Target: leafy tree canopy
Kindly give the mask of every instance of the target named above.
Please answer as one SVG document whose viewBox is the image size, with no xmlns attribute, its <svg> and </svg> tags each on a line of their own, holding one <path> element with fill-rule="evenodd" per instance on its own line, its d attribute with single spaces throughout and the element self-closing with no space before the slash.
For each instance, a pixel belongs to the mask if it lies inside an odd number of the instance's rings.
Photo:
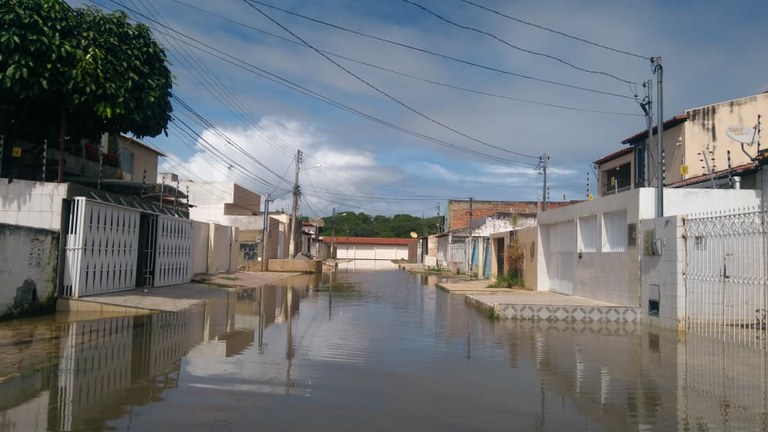
<svg viewBox="0 0 768 432">
<path fill-rule="evenodd" d="M 68 133 L 74 136 L 94 137 L 104 132 L 119 133 L 132 133 L 140 137 L 158 135 L 166 130 L 172 109 L 170 101 L 172 78 L 163 48 L 154 40 L 148 27 L 141 24 L 131 24 L 124 12 L 105 13 L 96 8 L 88 7 L 74 9 L 61 0 L 2 0 L 0 6 L 0 129 L 11 135 L 37 140 L 57 135 L 62 114 L 66 116 Z"/>
<path fill-rule="evenodd" d="M 380 215 L 371 216 L 364 213 L 346 212 L 336 213 L 335 236 L 372 237 L 397 238 L 409 238 L 411 232 L 415 232 L 420 236 L 427 234 L 434 234 L 438 232 L 439 217 L 422 218 L 406 214 L 400 214 L 389 217 Z M 323 236 L 331 236 L 333 229 L 333 216 L 321 218 L 324 219 Z"/>
</svg>

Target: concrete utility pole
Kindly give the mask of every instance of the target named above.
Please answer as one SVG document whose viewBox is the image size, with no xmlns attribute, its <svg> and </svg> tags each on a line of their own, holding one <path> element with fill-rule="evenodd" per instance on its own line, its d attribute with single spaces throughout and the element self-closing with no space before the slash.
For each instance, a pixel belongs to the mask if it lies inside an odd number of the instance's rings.
<svg viewBox="0 0 768 432">
<path fill-rule="evenodd" d="M 262 257 L 261 270 L 264 271 L 268 270 L 267 261 L 267 246 L 269 235 L 269 204 L 272 200 L 271 199 L 271 193 L 268 193 L 265 199 L 264 216 L 263 220 L 264 222 L 262 233 Z"/>
<path fill-rule="evenodd" d="M 663 68 L 661 62 L 661 57 L 656 57 L 651 59 L 653 67 L 653 72 L 657 77 L 657 102 L 658 106 L 657 121 L 657 143 L 658 147 L 657 152 L 657 194 L 656 217 L 659 218 L 664 216 L 663 200 L 664 178 L 664 162 L 663 158 L 664 154 L 663 137 L 664 122 L 663 113 Z"/>
<path fill-rule="evenodd" d="M 295 180 L 293 190 L 293 195 L 292 214 L 290 226 L 289 255 L 289 259 L 293 259 L 295 254 L 295 233 L 297 225 L 297 220 L 298 204 L 300 193 L 299 178 L 300 166 L 302 159 L 302 151 L 298 149 L 295 160 Z"/>
<path fill-rule="evenodd" d="M 468 260 L 469 264 L 468 268 L 470 273 L 473 273 L 473 260 L 472 262 L 474 248 L 473 241 L 472 229 L 473 209 L 473 199 L 471 196 L 469 199 L 469 224 L 468 222 L 469 235 L 470 255 Z"/>
<path fill-rule="evenodd" d="M 540 165 L 542 169 L 543 173 L 543 181 L 542 204 L 542 211 L 547 211 L 547 191 L 548 193 L 547 184 L 547 166 L 549 157 L 545 152 L 540 158 Z"/>
<path fill-rule="evenodd" d="M 332 236 L 331 249 L 331 253 L 330 251 L 331 258 L 336 258 L 335 249 L 335 239 L 336 217 L 336 211 L 334 206 L 332 209 Z"/>
</svg>

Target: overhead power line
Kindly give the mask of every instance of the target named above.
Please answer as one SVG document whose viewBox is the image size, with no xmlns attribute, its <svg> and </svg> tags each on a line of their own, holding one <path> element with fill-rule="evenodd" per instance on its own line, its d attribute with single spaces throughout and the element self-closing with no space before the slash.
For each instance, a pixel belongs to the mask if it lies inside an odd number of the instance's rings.
<svg viewBox="0 0 768 432">
<path fill-rule="evenodd" d="M 557 109 L 561 109 L 599 114 L 625 116 L 642 116 L 642 114 L 597 110 L 581 107 L 561 105 L 534 100 L 520 98 L 478 90 L 436 81 L 420 76 L 411 74 L 363 61 L 346 56 L 327 50 L 320 50 L 323 52 L 334 57 L 358 64 L 415 80 L 443 87 L 490 97 L 549 107 Z M 293 45 L 308 49 L 310 48 L 301 43 L 240 21 L 235 20 L 208 10 L 192 5 L 180 0 L 171 0 L 176 3 L 233 24 L 259 33 Z"/>
<path fill-rule="evenodd" d="M 614 52 L 646 60 L 650 59 L 650 56 L 645 56 L 620 49 L 615 48 L 602 44 L 598 43 L 560 31 L 541 25 L 520 19 L 485 6 L 481 5 L 469 0 L 458 0 L 465 3 L 492 13 L 519 23 L 540 29 L 546 31 L 574 40 Z"/>
<path fill-rule="evenodd" d="M 385 38 L 350 29 L 288 10 L 256 0 L 247 0 L 250 4 L 255 3 L 297 17 L 342 31 L 411 50 L 427 54 L 459 63 L 474 67 L 507 75 L 561 87 L 598 94 L 620 98 L 634 100 L 634 97 L 612 92 L 606 91 L 545 79 L 518 73 L 461 59 L 433 51 L 390 40 Z"/>
<path fill-rule="evenodd" d="M 578 66 L 557 56 L 539 52 L 524 48 L 511 43 L 492 33 L 473 27 L 463 25 L 445 17 L 438 13 L 422 5 L 411 0 L 401 0 L 404 2 L 412 5 L 441 20 L 456 27 L 481 34 L 489 37 L 511 48 L 525 53 L 550 59 L 582 72 L 609 77 L 623 83 L 630 84 L 635 83 L 607 72 L 589 69 Z"/>
<path fill-rule="evenodd" d="M 426 120 L 442 127 L 463 137 L 482 145 L 515 155 L 537 160 L 538 156 L 531 155 L 520 152 L 507 149 L 473 137 L 414 108 L 356 74 L 330 57 L 288 28 L 253 4 L 248 0 L 243 0 L 255 10 L 279 27 L 309 47 L 328 61 L 346 73 L 378 93 L 409 111 Z"/>
<path fill-rule="evenodd" d="M 158 31 L 162 34 L 167 35 L 173 34 L 175 38 L 209 55 L 248 72 L 309 97 L 356 115 L 383 126 L 448 148 L 484 159 L 496 162 L 523 166 L 533 168 L 535 164 L 504 158 L 468 148 L 406 128 L 379 118 L 333 99 L 299 84 L 232 55 L 183 33 L 171 27 L 162 24 L 130 8 L 125 8 L 133 13 L 141 16 L 145 19 L 153 22 L 159 26 L 167 29 L 170 33 Z M 110 1 L 123 7 L 126 7 L 114 0 Z"/>
</svg>

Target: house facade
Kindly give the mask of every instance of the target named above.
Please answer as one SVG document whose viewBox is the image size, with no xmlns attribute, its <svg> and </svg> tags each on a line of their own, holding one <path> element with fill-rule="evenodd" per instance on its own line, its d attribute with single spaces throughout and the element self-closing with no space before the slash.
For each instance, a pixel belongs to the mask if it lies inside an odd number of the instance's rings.
<svg viewBox="0 0 768 432">
<path fill-rule="evenodd" d="M 703 182 L 713 174 L 725 174 L 737 168 L 742 169 L 748 166 L 755 166 L 755 159 L 763 157 L 763 149 L 757 140 L 752 144 L 745 144 L 733 139 L 733 131 L 757 129 L 760 116 L 768 114 L 768 92 L 747 97 L 690 109 L 663 122 L 663 173 L 665 186 L 677 187 L 691 184 L 690 179 L 698 179 L 702 187 L 713 187 Z M 658 128 L 654 128 L 650 141 L 647 129 L 621 141 L 628 147 L 595 161 L 598 172 L 599 194 L 604 196 L 640 187 L 656 186 L 658 175 Z M 739 179 L 739 188 L 757 188 L 760 182 L 753 174 Z M 732 178 L 727 184 L 714 185 L 719 188 L 734 186 Z"/>
</svg>

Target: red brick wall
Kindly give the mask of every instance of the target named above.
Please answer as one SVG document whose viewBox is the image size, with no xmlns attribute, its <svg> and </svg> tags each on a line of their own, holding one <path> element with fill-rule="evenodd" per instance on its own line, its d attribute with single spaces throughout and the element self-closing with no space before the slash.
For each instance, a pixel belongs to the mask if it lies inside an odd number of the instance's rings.
<svg viewBox="0 0 768 432">
<path fill-rule="evenodd" d="M 481 201 L 473 200 L 472 205 L 472 218 L 475 220 L 498 213 L 534 214 L 537 213 L 540 207 L 540 203 L 536 202 L 504 201 Z M 448 225 L 445 231 L 449 231 L 454 229 L 465 228 L 469 226 L 469 210 L 470 204 L 469 200 L 449 200 L 446 216 Z M 580 201 L 569 201 L 565 202 L 552 202 L 548 203 L 548 208 L 552 209 L 561 207 L 575 203 Z"/>
</svg>

